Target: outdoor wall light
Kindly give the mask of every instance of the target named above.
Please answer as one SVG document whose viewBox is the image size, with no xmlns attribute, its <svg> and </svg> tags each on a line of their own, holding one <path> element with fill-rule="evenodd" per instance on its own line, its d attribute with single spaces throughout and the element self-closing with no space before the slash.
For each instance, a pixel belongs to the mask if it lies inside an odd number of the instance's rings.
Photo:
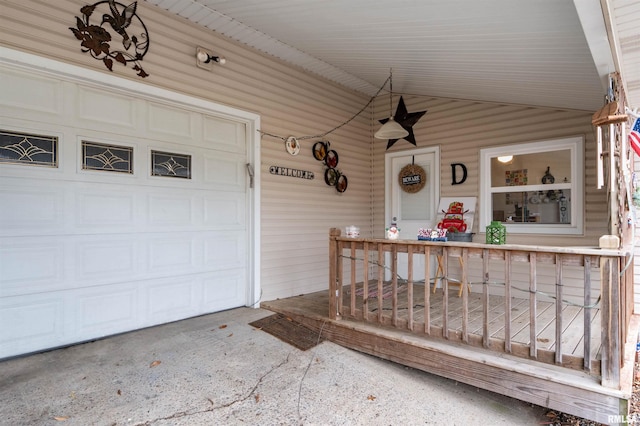
<svg viewBox="0 0 640 426">
<path fill-rule="evenodd" d="M 214 55 L 212 51 L 209 50 L 202 47 L 197 47 L 196 52 L 196 65 L 202 68 L 211 70 L 214 62 L 223 65 L 226 63 L 226 59 L 223 57 L 218 55 Z"/>
</svg>

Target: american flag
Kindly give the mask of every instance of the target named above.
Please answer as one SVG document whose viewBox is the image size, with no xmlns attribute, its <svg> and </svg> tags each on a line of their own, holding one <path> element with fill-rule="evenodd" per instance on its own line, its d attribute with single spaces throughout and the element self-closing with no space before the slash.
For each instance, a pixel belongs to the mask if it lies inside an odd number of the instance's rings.
<svg viewBox="0 0 640 426">
<path fill-rule="evenodd" d="M 629 142 L 632 148 L 639 157 L 640 155 L 640 116 L 635 121 L 635 122 L 629 134 Z"/>
</svg>

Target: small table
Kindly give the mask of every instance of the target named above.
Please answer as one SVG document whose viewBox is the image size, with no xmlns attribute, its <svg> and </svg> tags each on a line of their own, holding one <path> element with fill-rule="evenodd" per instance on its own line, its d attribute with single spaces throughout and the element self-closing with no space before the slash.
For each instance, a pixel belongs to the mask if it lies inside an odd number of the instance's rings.
<svg viewBox="0 0 640 426">
<path fill-rule="evenodd" d="M 434 280 L 433 289 L 433 293 L 435 294 L 437 286 L 438 276 L 441 281 L 445 277 L 444 270 L 442 263 L 442 255 L 436 255 L 437 263 L 438 264 Z M 449 284 L 457 285 L 459 287 L 458 296 L 461 298 L 464 285 L 461 281 L 456 282 L 448 279 Z M 462 257 L 457 257 L 461 268 L 464 269 L 464 262 Z M 471 291 L 471 285 L 467 283 L 468 290 Z"/>
</svg>

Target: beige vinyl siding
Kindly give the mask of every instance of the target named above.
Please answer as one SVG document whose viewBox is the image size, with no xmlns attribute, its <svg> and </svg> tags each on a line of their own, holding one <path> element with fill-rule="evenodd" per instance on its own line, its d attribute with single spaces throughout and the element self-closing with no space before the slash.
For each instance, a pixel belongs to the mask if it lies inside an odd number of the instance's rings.
<svg viewBox="0 0 640 426">
<path fill-rule="evenodd" d="M 477 196 L 480 188 L 479 149 L 487 147 L 492 147 L 579 135 L 585 137 L 585 230 L 583 236 L 566 236 L 518 234 L 512 233 L 507 236 L 507 243 L 570 246 L 597 246 L 599 237 L 607 232 L 607 195 L 604 189 L 596 189 L 596 169 L 595 134 L 591 122 L 592 112 L 528 107 L 528 106 L 497 104 L 472 101 L 403 96 L 409 112 L 428 110 L 413 128 L 418 147 L 439 146 L 441 155 L 441 176 L 440 197 Z M 375 144 L 374 172 L 374 224 L 376 235 L 381 236 L 389 218 L 384 218 L 384 159 L 386 142 L 380 141 Z M 452 185 L 451 163 L 464 163 L 468 172 L 467 180 L 463 184 Z M 413 146 L 406 141 L 398 141 L 389 151 L 411 150 Z M 474 242 L 484 242 L 484 229 L 479 229 L 476 215 Z M 375 106 L 377 111 L 385 110 L 384 102 L 378 101 Z M 397 96 L 393 103 L 395 108 L 398 101 Z"/>
<path fill-rule="evenodd" d="M 141 80 L 130 67 L 114 64 L 113 74 L 260 114 L 262 130 L 282 137 L 312 135 L 324 133 L 347 120 L 362 108 L 369 98 L 254 51 L 144 2 L 138 2 L 137 12 L 147 26 L 150 36 L 150 49 L 141 64 L 150 77 Z M 263 301 L 327 288 L 328 229 L 333 226 L 358 225 L 365 236 L 370 230 L 370 115 L 368 111 L 327 137 L 339 155 L 338 167 L 349 179 L 349 188 L 342 194 L 324 184 L 324 166 L 313 158 L 311 148 L 315 140 L 304 140 L 299 154 L 293 157 L 287 153 L 282 140 L 264 136 L 261 141 L 261 280 Z M 0 24 L 0 41 L 2 45 L 107 73 L 102 63 L 81 52 L 80 43 L 69 30 L 86 1 L 58 0 L 54 1 L 10 0 L 3 2 Z M 225 66 L 215 65 L 211 71 L 195 67 L 195 52 L 197 45 L 208 48 L 228 58 Z M 315 180 L 270 175 L 268 168 L 272 165 L 312 171 L 315 175 Z"/>
</svg>

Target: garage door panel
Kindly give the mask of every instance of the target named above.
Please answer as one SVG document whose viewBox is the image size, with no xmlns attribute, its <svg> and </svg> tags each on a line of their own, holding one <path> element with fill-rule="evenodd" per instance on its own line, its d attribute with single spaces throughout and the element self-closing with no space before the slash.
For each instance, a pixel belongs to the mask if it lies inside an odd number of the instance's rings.
<svg viewBox="0 0 640 426">
<path fill-rule="evenodd" d="M 139 272 L 137 267 L 139 250 L 139 244 L 130 237 L 120 239 L 96 242 L 92 241 L 82 241 L 78 243 L 76 248 L 77 270 L 77 279 L 80 281 L 89 281 L 94 280 L 101 282 L 106 279 L 113 280 L 117 280 L 126 277 L 136 276 Z"/>
<path fill-rule="evenodd" d="M 85 126 L 93 129 L 102 128 L 109 131 L 113 131 L 113 126 L 117 126 L 121 131 L 124 127 L 133 131 L 137 130 L 137 101 L 130 97 L 121 96 L 114 93 L 110 93 L 100 90 L 81 86 L 78 89 L 77 116 Z"/>
<path fill-rule="evenodd" d="M 148 124 L 147 131 L 152 133 L 156 137 L 176 143 L 176 141 L 185 144 L 192 144 L 196 137 L 195 133 L 196 125 L 196 114 L 183 109 L 175 108 L 164 105 L 148 102 Z"/>
<path fill-rule="evenodd" d="M 247 174 L 246 165 L 243 158 L 240 158 L 236 155 L 223 153 L 215 155 L 210 153 L 205 153 L 204 158 L 204 183 L 212 189 L 216 189 L 230 191 L 244 191 L 246 184 L 246 178 Z"/>
<path fill-rule="evenodd" d="M 178 237 L 172 237 L 152 238 L 149 242 L 149 264 L 150 272 L 154 273 L 176 273 L 180 272 L 187 273 L 193 273 L 200 267 L 202 255 L 198 256 L 198 249 L 201 245 L 196 242 L 197 235 L 186 236 L 182 235 Z"/>
<path fill-rule="evenodd" d="M 203 301 L 204 305 L 203 310 L 211 312 L 227 309 L 242 303 L 245 297 L 242 284 L 246 279 L 244 270 L 240 269 L 236 269 L 222 272 L 203 279 Z"/>
<path fill-rule="evenodd" d="M 204 240 L 204 263 L 207 268 L 216 270 L 237 268 L 243 265 L 246 259 L 247 254 L 244 239 L 238 238 L 237 233 L 215 233 Z"/>
<path fill-rule="evenodd" d="M 212 229 L 224 230 L 233 229 L 244 229 L 245 223 L 246 202 L 244 194 L 234 193 L 212 192 L 204 201 L 204 225 Z"/>
<path fill-rule="evenodd" d="M 206 147 L 218 150 L 246 154 L 246 124 L 208 115 L 203 115 L 203 140 Z"/>
<path fill-rule="evenodd" d="M 139 291 L 137 283 L 126 283 L 117 285 L 103 286 L 96 288 L 87 288 L 77 293 L 74 303 L 78 308 L 72 311 L 75 316 L 72 321 L 76 328 L 75 334 L 81 339 L 88 339 L 131 329 L 131 324 L 139 324 L 140 320 L 138 316 L 138 295 Z"/>
<path fill-rule="evenodd" d="M 145 298 L 147 305 L 145 311 L 148 313 L 147 322 L 151 324 L 155 324 L 177 320 L 198 314 L 199 303 L 201 291 L 201 281 L 199 276 L 190 276 L 189 277 L 161 279 L 151 284 L 146 290 Z"/>
<path fill-rule="evenodd" d="M 176 194 L 170 195 L 149 195 L 148 200 L 148 206 L 149 212 L 148 216 L 150 225 L 158 225 L 162 226 L 171 225 L 178 226 L 182 228 L 195 225 L 194 211 L 193 207 L 194 201 L 192 197 Z"/>
<path fill-rule="evenodd" d="M 0 358 L 36 351 L 44 347 L 58 346 L 65 340 L 64 333 L 64 299 L 61 294 L 44 296 L 39 295 L 16 298 L 9 298 L 0 300 L 0 323 L 2 327 L 2 338 L 0 342 Z"/>
<path fill-rule="evenodd" d="M 64 247 L 60 241 L 44 241 L 31 239 L 27 241 L 22 241 L 14 243 L 3 241 L 0 247 L 0 296 L 6 296 L 18 292 L 28 292 L 47 291 L 51 288 L 63 283 Z"/>
<path fill-rule="evenodd" d="M 63 83 L 58 80 L 23 72 L 18 72 L 3 70 L 2 78 L 0 78 L 0 107 L 0 111 L 5 115 L 10 117 L 15 115 L 15 108 L 19 108 L 27 111 L 31 114 L 41 114 L 50 120 L 53 116 L 62 117 L 64 100 L 63 95 Z"/>
<path fill-rule="evenodd" d="M 106 191 L 103 189 L 93 188 L 93 190 L 78 191 L 74 194 L 76 199 L 74 212 L 76 217 L 76 226 L 81 229 L 92 229 L 99 228 L 103 231 L 107 229 L 118 229 L 121 233 L 125 229 L 133 228 L 136 224 L 135 217 L 137 197 L 132 193 L 121 193 L 124 191 Z"/>
<path fill-rule="evenodd" d="M 0 229 L 0 235 L 13 235 L 38 234 L 55 229 L 59 229 L 64 226 L 62 189 L 48 186 L 44 188 L 27 187 L 23 184 L 18 187 L 12 186 L 5 186 L 9 182 L 5 182 L 0 188 L 0 221 L 3 225 Z"/>
</svg>

